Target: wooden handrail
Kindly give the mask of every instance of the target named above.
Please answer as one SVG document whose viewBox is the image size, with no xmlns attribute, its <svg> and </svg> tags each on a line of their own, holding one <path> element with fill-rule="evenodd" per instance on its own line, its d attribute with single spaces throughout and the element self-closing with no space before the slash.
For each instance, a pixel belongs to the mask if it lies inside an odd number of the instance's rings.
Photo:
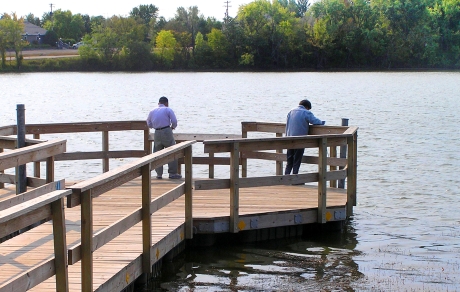
<svg viewBox="0 0 460 292">
<path fill-rule="evenodd" d="M 0 153 L 0 170 L 3 170 L 25 164 L 31 162 L 38 161 L 66 152 L 66 140 L 52 140 L 50 141 L 34 145 L 5 152 Z"/>
<path fill-rule="evenodd" d="M 45 219 L 49 219 L 51 215 L 51 208 L 50 204 L 55 201 L 65 197 L 71 194 L 71 190 L 57 190 L 52 192 L 51 192 L 29 200 L 20 204 L 15 205 L 2 211 L 0 215 L 0 238 Z M 32 212 L 36 216 L 29 216 Z"/>
<path fill-rule="evenodd" d="M 116 131 L 137 130 L 148 130 L 145 120 L 141 121 L 110 121 L 92 122 L 70 123 L 39 124 L 26 124 L 26 134 L 45 134 L 68 133 L 91 132 Z"/>
<path fill-rule="evenodd" d="M 16 149 L 17 139 L 16 137 L 6 136 L 0 136 L 0 148 L 7 149 Z M 25 142 L 26 146 L 30 146 L 32 145 L 41 143 L 46 142 L 46 140 L 32 139 L 25 139 Z"/>
<path fill-rule="evenodd" d="M 69 249 L 69 262 L 74 263 L 81 258 L 82 291 L 93 291 L 93 252 L 142 220 L 142 244 L 143 248 L 142 261 L 143 273 L 150 274 L 152 266 L 152 258 L 151 253 L 152 243 L 151 214 L 185 194 L 186 238 L 192 238 L 193 219 L 192 214 L 192 190 L 191 186 L 192 178 L 192 155 L 191 146 L 197 141 L 189 141 L 180 143 L 143 157 L 135 161 L 69 187 L 73 191 L 68 201 L 68 206 L 72 207 L 81 203 L 81 243 Z M 139 176 L 142 176 L 142 206 L 138 209 L 94 235 L 93 230 L 93 199 Z M 151 171 L 158 167 L 183 156 L 186 163 L 186 182 L 152 202 L 151 197 Z"/>
<path fill-rule="evenodd" d="M 151 215 L 158 210 L 185 195 L 185 238 L 189 239 L 193 237 L 192 190 L 192 164 L 210 164 L 210 178 L 215 164 L 230 165 L 230 179 L 197 180 L 194 184 L 196 190 L 206 190 L 228 188 L 230 193 L 230 230 L 237 233 L 240 229 L 239 210 L 239 189 L 264 186 L 287 185 L 309 182 L 318 182 L 318 222 L 326 223 L 326 182 L 347 178 L 347 215 L 352 214 L 352 206 L 356 204 L 357 127 L 310 126 L 310 136 L 283 137 L 285 123 L 246 122 L 242 124 L 242 135 L 212 134 L 174 134 L 176 141 L 190 140 L 150 154 L 153 137 L 146 125 L 145 121 L 116 121 L 109 122 L 68 123 L 58 124 L 26 124 L 26 134 L 33 134 L 36 139 L 29 144 L 39 140 L 39 144 L 6 152 L 0 152 L 0 171 L 9 168 L 29 162 L 46 160 L 48 166 L 60 160 L 103 159 L 105 173 L 76 184 L 58 194 L 53 193 L 41 194 L 52 188 L 60 188 L 54 183 L 27 193 L 11 201 L 1 203 L 0 234 L 11 232 L 14 228 L 6 227 L 7 223 L 16 227 L 32 223 L 28 217 L 45 218 L 52 216 L 56 232 L 55 243 L 56 259 L 47 260 L 39 267 L 27 272 L 41 275 L 30 283 L 36 283 L 60 270 L 66 263 L 65 227 L 63 209 L 63 198 L 68 196 L 68 208 L 81 204 L 81 242 L 68 250 L 70 264 L 82 260 L 82 290 L 92 291 L 93 280 L 92 253 L 138 223 L 142 222 L 143 251 L 142 256 L 142 271 L 150 274 L 152 263 L 152 244 Z M 142 205 L 131 213 L 94 234 L 93 229 L 93 199 L 139 176 L 142 176 Z M 185 182 L 152 201 L 151 196 L 151 170 L 174 159 L 180 159 L 185 165 Z M 71 153 L 66 153 L 65 140 L 42 141 L 38 139 L 40 134 L 71 133 L 78 132 L 100 132 L 102 136 L 102 151 Z M 318 164 L 318 172 L 306 173 L 295 175 L 282 175 L 282 162 L 286 160 L 282 149 L 315 148 L 319 149 L 319 156 L 304 156 L 302 163 Z M 109 151 L 109 131 L 124 131 L 127 130 L 143 130 L 144 150 Z M 244 162 L 248 159 L 259 159 L 277 161 L 276 176 L 246 177 Z M 112 170 L 108 170 L 108 158 L 143 157 Z M 341 146 L 348 146 L 347 158 L 327 157 L 327 147 L 331 148 L 331 154 L 335 153 L 332 149 Z M 192 159 L 192 145 L 197 142 L 203 142 L 204 153 L 209 153 L 210 157 L 197 157 Z M 247 138 L 247 132 L 259 132 L 276 133 L 276 138 Z M 0 148 L 8 148 L 15 144 L 12 137 L 0 138 Z M 12 126 L 0 127 L 0 135 L 14 135 L 16 129 Z M 60 272 L 57 285 L 66 283 L 67 271 L 65 266 L 65 275 Z M 46 173 L 48 183 L 55 176 L 52 169 Z M 214 153 L 230 153 L 230 157 L 214 157 Z M 0 174 L 0 179 L 11 181 L 11 176 Z M 340 171 L 331 167 L 344 167 Z M 3 285 L 13 285 L 15 280 Z M 243 170 L 240 176 L 240 165 L 243 165 Z M 25 278 L 21 274 L 18 278 Z"/>
<path fill-rule="evenodd" d="M 61 190 L 65 188 L 65 180 L 62 180 L 50 183 L 49 183 L 31 190 L 26 192 L 10 198 L 6 200 L 0 201 L 0 211 L 7 209 L 19 204 L 23 203 L 47 193 L 57 190 Z"/>
<path fill-rule="evenodd" d="M 194 140 L 198 142 L 202 142 L 206 140 L 227 139 L 237 139 L 241 138 L 241 135 L 235 134 L 213 134 L 195 133 L 197 134 L 189 133 L 173 133 L 173 134 L 175 141 L 183 141 Z M 149 139 L 150 141 L 154 141 L 154 134 L 150 132 Z"/>
<path fill-rule="evenodd" d="M 238 139 L 216 140 L 210 140 L 204 141 L 204 152 L 207 153 L 211 152 L 218 153 L 230 152 L 232 143 L 240 143 L 240 152 L 252 151 L 284 149 L 307 148 L 318 148 L 318 140 L 324 137 L 320 135 L 309 135 L 307 136 L 284 137 L 270 138 L 256 138 Z M 335 146 L 346 145 L 347 139 L 350 135 L 340 134 L 333 134 L 331 135 L 327 135 L 328 139 L 328 146 Z"/>
<path fill-rule="evenodd" d="M 17 134 L 17 129 L 16 125 L 7 125 L 9 126 L 4 126 L 0 127 L 0 135 L 3 136 L 13 135 Z"/>
<path fill-rule="evenodd" d="M 100 248 L 138 223 L 142 220 L 142 206 L 134 211 L 94 234 L 93 245 L 93 252 Z M 185 194 L 185 183 L 182 183 L 170 191 L 151 201 L 150 210 L 150 215 L 151 215 L 181 197 Z M 81 242 L 68 249 L 69 265 L 73 265 L 81 259 Z"/>
<path fill-rule="evenodd" d="M 347 206 L 352 206 L 355 201 L 356 191 L 356 147 L 357 127 L 329 127 L 323 126 L 311 127 L 314 135 L 287 137 L 282 137 L 283 123 L 260 123 L 252 122 L 243 124 L 242 128 L 243 134 L 241 139 L 210 140 L 203 141 L 205 153 L 230 153 L 230 179 L 212 180 L 200 180 L 195 182 L 195 190 L 203 190 L 228 188 L 230 192 L 230 232 L 238 232 L 239 188 L 278 185 L 284 185 L 311 182 L 318 182 L 318 223 L 327 223 L 326 213 L 327 191 L 326 182 L 348 178 L 349 182 Z M 279 161 L 284 161 L 285 157 L 281 149 L 295 149 L 297 148 L 318 148 L 319 153 L 318 157 L 305 156 L 302 160 L 318 165 L 318 172 L 312 173 L 283 176 L 281 166 L 277 164 L 277 176 L 265 177 L 247 177 L 246 159 L 250 158 Z M 332 153 L 336 153 L 333 149 L 339 146 L 349 146 L 348 158 L 327 157 L 329 147 Z M 259 131 L 277 133 L 277 138 L 247 138 L 247 131 Z M 243 161 L 243 177 L 239 177 L 239 160 Z M 345 169 L 338 170 L 333 167 L 328 171 L 328 165 L 335 167 L 339 166 Z M 348 214 L 352 214 L 351 207 L 347 207 Z M 262 151 L 277 151 L 275 153 Z"/>
<path fill-rule="evenodd" d="M 80 204 L 80 198 L 81 194 L 87 191 L 91 191 L 92 199 L 107 191 L 117 187 L 141 175 L 141 167 L 147 164 L 151 164 L 151 170 L 165 164 L 165 161 L 169 161 L 178 158 L 178 152 L 190 146 L 196 142 L 194 141 L 189 141 L 180 143 L 143 157 L 137 160 L 92 178 L 68 187 L 74 191 L 68 200 L 67 207 L 74 207 Z"/>
<path fill-rule="evenodd" d="M 71 193 L 71 190 L 57 190 L 39 196 L 22 203 L 15 205 L 3 210 L 0 215 L 0 238 L 28 226 L 40 221 L 52 219 L 53 225 L 54 258 L 43 261 L 42 263 L 10 280 L 0 286 L 0 291 L 24 291 L 30 289 L 54 275 L 56 275 L 56 291 L 69 291 L 67 260 L 66 250 L 67 252 L 64 206 L 63 198 Z"/>
</svg>

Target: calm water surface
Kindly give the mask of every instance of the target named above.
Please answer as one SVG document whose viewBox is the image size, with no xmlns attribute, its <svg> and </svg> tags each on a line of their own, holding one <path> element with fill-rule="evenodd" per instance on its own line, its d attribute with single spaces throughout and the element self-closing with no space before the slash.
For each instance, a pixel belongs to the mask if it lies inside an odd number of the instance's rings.
<svg viewBox="0 0 460 292">
<path fill-rule="evenodd" d="M 161 95 L 167 95 L 179 119 L 178 133 L 240 133 L 241 121 L 285 122 L 286 113 L 303 98 L 311 99 L 314 114 L 331 125 L 340 125 L 342 118 L 350 118 L 350 125 L 359 126 L 358 151 L 358 205 L 344 232 L 242 246 L 230 246 L 194 251 L 167 265 L 163 277 L 149 290 L 160 291 L 319 291 L 460 291 L 460 154 L 459 114 L 460 102 L 460 72 L 429 73 L 198 73 L 94 74 L 86 73 L 6 74 L 0 75 L 1 105 L 0 125 L 16 124 L 16 104 L 25 103 L 27 123 L 69 122 L 124 120 L 144 120 Z M 74 173 L 76 163 L 58 162 L 57 178 L 69 176 L 80 179 L 94 176 L 101 167 L 98 161 L 81 162 L 84 172 Z M 99 150 L 100 135 L 81 134 L 69 139 L 68 151 Z M 111 148 L 142 148 L 140 139 L 126 135 L 111 134 Z M 257 167 L 259 172 L 272 173 L 274 167 Z M 111 167 L 123 164 L 124 160 L 111 161 Z M 300 170 L 311 171 L 305 165 Z"/>
</svg>

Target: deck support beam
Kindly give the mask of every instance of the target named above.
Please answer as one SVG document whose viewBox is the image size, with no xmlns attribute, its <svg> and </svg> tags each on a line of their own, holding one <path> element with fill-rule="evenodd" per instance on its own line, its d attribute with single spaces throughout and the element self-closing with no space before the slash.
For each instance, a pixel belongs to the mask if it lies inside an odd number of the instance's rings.
<svg viewBox="0 0 460 292">
<path fill-rule="evenodd" d="M 337 147 L 335 146 L 330 146 L 330 157 L 332 158 L 336 158 L 337 156 Z M 337 188 L 337 180 L 331 180 L 330 183 L 330 187 L 333 188 Z M 330 171 L 334 171 L 337 170 L 337 166 L 330 165 Z"/>
<path fill-rule="evenodd" d="M 241 158 L 242 170 L 242 177 L 247 177 L 247 158 Z M 242 123 L 242 138 L 247 138 L 248 136 L 248 131 L 244 123 Z"/>
<path fill-rule="evenodd" d="M 229 224 L 230 228 L 230 232 L 235 233 L 239 231 L 238 225 L 239 217 L 239 143 L 232 143 L 233 146 L 230 153 L 230 220 Z"/>
<path fill-rule="evenodd" d="M 326 180 L 327 172 L 327 138 L 321 138 L 318 146 L 319 150 L 318 176 L 318 223 L 326 223 L 327 197 L 326 191 L 327 187 L 327 178 Z"/>
<path fill-rule="evenodd" d="M 34 177 L 40 178 L 41 173 L 40 168 L 40 161 L 36 161 L 33 163 Z M 33 139 L 37 139 L 36 140 L 40 139 L 40 134 L 34 134 L 33 137 Z"/>
<path fill-rule="evenodd" d="M 54 181 L 54 156 L 50 157 L 49 156 L 46 160 L 46 183 L 50 183 Z"/>
<path fill-rule="evenodd" d="M 109 132 L 107 131 L 103 131 L 102 134 L 102 149 L 103 153 L 107 154 L 109 150 Z M 102 160 L 103 172 L 104 173 L 109 171 L 109 159 L 108 157 L 104 157 Z"/>
<path fill-rule="evenodd" d="M 283 175 L 284 173 L 283 166 L 283 162 L 281 161 L 276 161 L 276 175 Z M 281 154 L 283 153 L 283 149 L 276 149 L 276 153 L 280 153 Z M 281 137 L 284 135 L 281 133 L 276 133 L 276 137 Z"/>
<path fill-rule="evenodd" d="M 82 291 L 93 291 L 93 234 L 93 221 L 92 198 L 92 193 L 91 189 L 82 193 L 81 194 L 81 252 L 82 256 L 81 263 Z"/>
<path fill-rule="evenodd" d="M 142 269 L 144 274 L 148 277 L 150 277 L 152 269 L 151 255 L 152 237 L 152 231 L 151 202 L 151 172 L 150 163 L 149 163 L 141 167 L 142 179 L 142 244 L 143 248 L 142 261 Z"/>
<path fill-rule="evenodd" d="M 66 231 L 65 219 L 64 206 L 64 198 L 54 201 L 51 205 L 52 215 L 54 243 L 55 261 L 56 285 L 56 291 L 69 291 L 68 270 L 67 254 Z"/>
<path fill-rule="evenodd" d="M 357 180 L 356 165 L 357 167 L 356 161 L 357 149 L 356 145 L 357 133 L 347 139 L 348 149 L 348 157 L 347 180 L 347 216 L 353 216 L 353 206 L 356 206 L 356 186 Z"/>
<path fill-rule="evenodd" d="M 209 168 L 208 173 L 209 171 L 209 176 L 208 176 L 210 179 L 215 177 L 215 167 L 214 162 L 212 162 L 209 164 Z M 213 152 L 209 153 L 210 162 L 211 161 L 212 161 L 215 156 Z"/>
<path fill-rule="evenodd" d="M 193 176 L 192 169 L 192 148 L 191 146 L 184 149 L 185 154 L 184 158 L 185 168 L 185 239 L 193 239 L 193 195 L 192 184 L 193 184 L 192 180 Z"/>
<path fill-rule="evenodd" d="M 5 187 L 3 182 L 0 182 L 0 189 L 3 189 Z M 4 175 L 4 170 L 0 170 L 0 177 L 3 173 Z M 0 155 L 3 151 L 3 148 L 0 148 Z"/>
</svg>

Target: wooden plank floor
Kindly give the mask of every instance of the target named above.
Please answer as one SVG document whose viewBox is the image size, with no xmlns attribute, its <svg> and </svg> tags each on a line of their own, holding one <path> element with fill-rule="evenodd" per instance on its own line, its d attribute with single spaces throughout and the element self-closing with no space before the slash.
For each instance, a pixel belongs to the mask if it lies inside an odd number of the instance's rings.
<svg viewBox="0 0 460 292">
<path fill-rule="evenodd" d="M 0 244 L 0 283 L 4 283 L 50 257 L 53 255 L 52 224 L 48 222 L 21 235 Z M 315 186 L 275 186 L 240 189 L 240 215 L 275 212 L 297 209 L 317 208 L 317 190 Z M 142 252 L 141 222 L 135 226 L 106 245 L 94 252 L 94 288 L 103 291 L 119 291 L 117 283 L 104 284 L 116 274 L 126 269 Z M 134 180 L 97 198 L 93 201 L 94 219 L 94 233 L 104 228 L 125 216 L 141 206 L 141 193 L 140 180 Z M 184 196 L 170 205 L 155 213 L 152 218 L 152 243 L 157 243 L 169 235 L 175 246 L 184 239 Z M 230 198 L 228 190 L 194 191 L 193 196 L 193 218 L 209 218 L 229 216 L 230 210 Z M 80 242 L 80 206 L 65 210 L 67 234 L 67 245 L 70 247 Z M 152 179 L 152 199 L 161 195 L 183 181 L 161 180 Z M 328 189 L 327 200 L 327 206 L 344 206 L 346 202 L 346 190 Z M 80 262 L 69 266 L 70 291 L 81 291 Z M 32 289 L 31 291 L 55 291 L 55 281 L 53 277 Z M 0 201 L 15 195 L 14 186 L 0 189 Z M 158 259 L 170 250 L 157 249 L 156 255 Z"/>
</svg>

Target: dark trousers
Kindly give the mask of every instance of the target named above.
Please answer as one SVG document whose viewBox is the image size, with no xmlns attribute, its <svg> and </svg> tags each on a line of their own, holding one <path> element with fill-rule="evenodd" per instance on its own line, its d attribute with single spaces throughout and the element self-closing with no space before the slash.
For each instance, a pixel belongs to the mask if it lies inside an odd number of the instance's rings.
<svg viewBox="0 0 460 292">
<path fill-rule="evenodd" d="M 287 152 L 287 164 L 285 170 L 285 175 L 289 175 L 291 173 L 291 169 L 293 174 L 298 174 L 302 159 L 304 152 L 304 148 L 300 149 L 288 149 Z"/>
</svg>

